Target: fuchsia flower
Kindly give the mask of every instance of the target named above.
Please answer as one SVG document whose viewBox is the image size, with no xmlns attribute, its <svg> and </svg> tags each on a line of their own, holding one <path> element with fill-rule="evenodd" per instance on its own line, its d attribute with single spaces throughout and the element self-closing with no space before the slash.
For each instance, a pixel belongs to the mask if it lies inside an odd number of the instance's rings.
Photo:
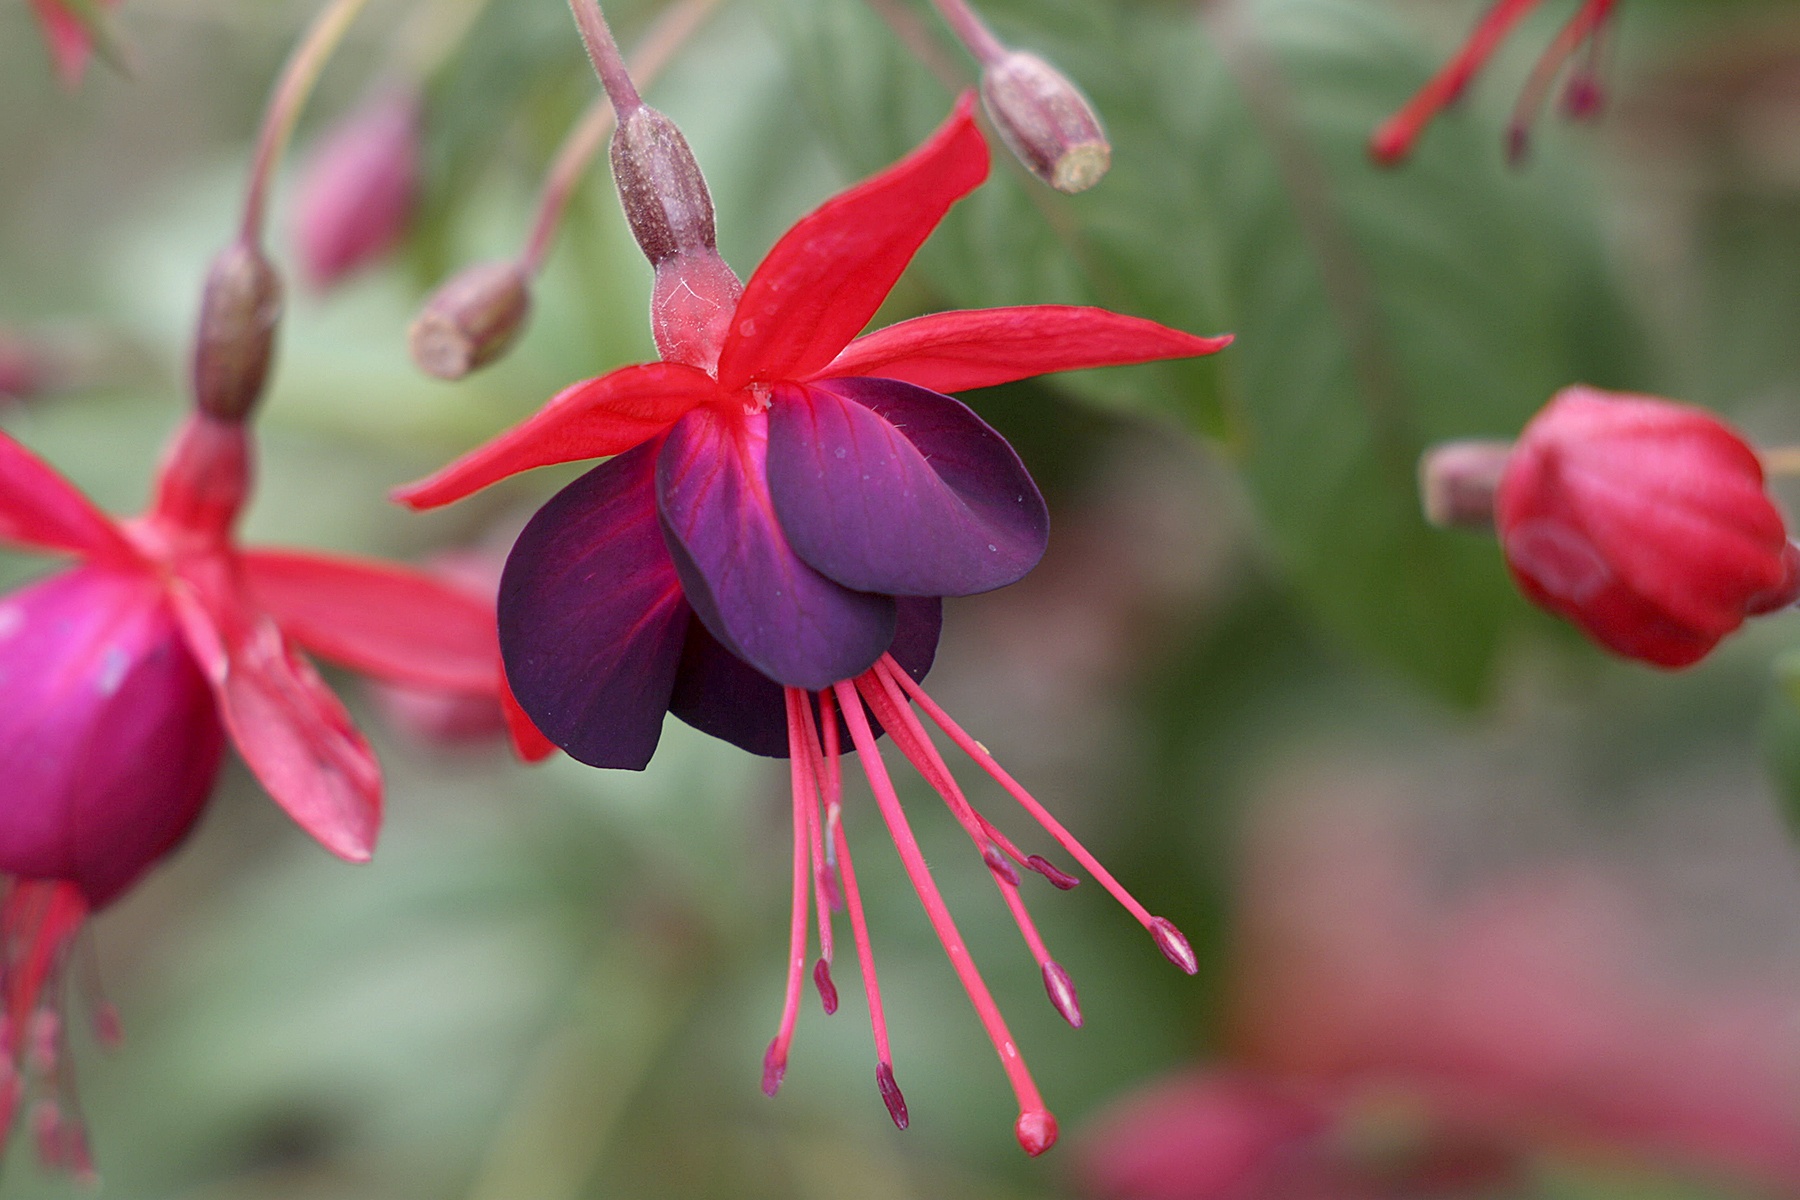
<svg viewBox="0 0 1800 1200">
<path fill-rule="evenodd" d="M 327 289 L 348 275 L 383 258 L 405 237 L 418 198 L 420 102 L 409 92 L 391 90 L 351 113 L 322 139 L 303 168 L 295 202 L 297 251 L 305 279 L 316 289 Z"/>
<path fill-rule="evenodd" d="M 1016 864 L 1067 888 L 1076 881 L 1036 855 L 1026 855 L 968 804 L 913 710 L 915 704 L 1019 801 L 1150 930 L 1169 957 L 1192 973 L 1193 953 L 1171 923 L 1151 915 L 917 686 L 936 651 L 941 597 L 996 589 L 1025 575 L 1044 550 L 1048 517 L 1038 491 L 1010 446 L 950 393 L 1059 370 L 1208 354 L 1228 344 L 1097 309 L 1053 306 L 936 313 L 856 337 L 947 209 L 985 179 L 989 158 L 966 97 L 932 139 L 896 166 L 823 204 L 777 243 L 745 286 L 708 250 L 658 252 L 656 327 L 664 361 L 624 368 L 566 389 L 529 420 L 400 495 L 416 508 L 446 504 L 519 470 L 614 454 L 541 508 L 515 545 L 502 580 L 499 625 L 508 678 L 524 710 L 551 741 L 592 766 L 642 769 L 655 751 L 665 711 L 755 753 L 792 759 L 795 885 L 789 979 L 782 1024 L 765 1060 L 764 1089 L 773 1095 L 783 1075 L 805 975 L 809 879 L 822 949 L 813 974 L 827 1012 L 835 1010 L 830 911 L 848 905 L 874 1028 L 880 1090 L 897 1125 L 908 1120 L 893 1072 L 856 877 L 838 819 L 843 739 L 855 749 L 923 905 L 998 1052 L 1019 1100 L 1018 1140 L 1033 1154 L 1053 1144 L 1057 1130 L 928 872 L 874 742 L 879 724 L 940 794 L 979 849 L 1036 958 L 1052 1001 L 1072 1024 L 1081 1023 L 1074 987 L 1039 939 L 1019 896 Z"/>
<path fill-rule="evenodd" d="M 374 562 L 299 552 L 237 549 L 231 531 L 248 489 L 251 447 L 245 426 L 197 413 L 178 431 L 147 513 L 114 522 L 33 454 L 0 433 L 0 539 L 28 549 L 78 556 L 81 563 L 0 599 L 0 770 L 10 787 L 0 826 L 0 1141 L 9 1129 L 32 1070 L 41 1084 L 33 1122 L 45 1162 L 84 1175 L 92 1170 L 63 1059 L 63 965 L 88 914 L 110 904 L 185 837 L 208 797 L 227 734 L 268 793 L 329 850 L 353 862 L 370 857 L 381 817 L 380 767 L 343 707 L 300 653 L 301 647 L 380 678 L 490 699 L 501 690 L 491 605 L 409 570 Z"/>
<path fill-rule="evenodd" d="M 1520 21 L 1539 5 L 1540 0 L 1495 0 L 1462 48 L 1407 104 L 1380 126 L 1370 140 L 1370 153 L 1381 165 L 1393 165 L 1408 156 L 1427 126 L 1443 110 L 1457 102 Z M 1595 114 L 1602 101 L 1599 68 L 1604 27 L 1617 0 L 1580 0 L 1579 7 L 1538 61 L 1516 105 L 1508 130 L 1509 157 L 1517 163 L 1528 150 L 1530 130 L 1547 94 L 1572 58 L 1586 47 L 1589 55 L 1570 75 L 1563 91 L 1563 111 L 1577 120 Z"/>
<path fill-rule="evenodd" d="M 29 0 L 41 25 L 59 75 L 67 86 L 78 86 L 93 54 L 94 44 L 90 18 L 80 15 L 78 10 L 62 0 Z M 93 0 L 100 8 L 110 8 L 117 4 L 119 0 Z"/>
<path fill-rule="evenodd" d="M 1789 542 L 1781 515 L 1767 495 L 1759 456 L 1732 428 L 1703 410 L 1648 397 L 1571 387 L 1558 394 L 1527 426 L 1506 461 L 1497 492 L 1495 522 L 1510 572 L 1526 595 L 1621 655 L 1672 668 L 1695 663 L 1750 616 L 1781 608 L 1800 594 L 1800 556 Z"/>
</svg>

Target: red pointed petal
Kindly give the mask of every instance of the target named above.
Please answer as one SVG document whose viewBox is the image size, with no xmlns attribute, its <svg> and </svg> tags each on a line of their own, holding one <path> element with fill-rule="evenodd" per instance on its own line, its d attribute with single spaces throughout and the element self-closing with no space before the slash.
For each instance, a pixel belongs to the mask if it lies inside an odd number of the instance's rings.
<svg viewBox="0 0 1800 1200">
<path fill-rule="evenodd" d="M 702 371 L 681 364 L 661 362 L 629 366 L 571 386 L 550 399 L 537 414 L 421 481 L 396 490 L 393 498 L 417 510 L 449 504 L 508 476 L 542 466 L 621 453 L 661 433 L 692 408 L 720 395 L 717 383 Z"/>
<path fill-rule="evenodd" d="M 896 165 L 860 185 L 827 201 L 786 233 L 756 270 L 739 302 L 719 362 L 719 381 L 732 391 L 751 382 L 807 378 L 827 364 L 867 324 L 915 254 L 952 204 L 985 180 L 989 162 L 987 148 L 974 122 L 972 91 L 960 97 L 955 110 L 930 140 Z"/>
<path fill-rule="evenodd" d="M 190 569 L 171 589 L 171 597 L 189 645 L 212 686 L 228 733 L 247 765 L 278 804 L 325 848 L 348 861 L 365 861 L 371 856 L 381 818 L 382 786 L 379 764 L 341 703 L 302 656 L 287 642 L 273 619 L 248 607 L 227 563 L 213 561 Z"/>
<path fill-rule="evenodd" d="M 539 730 L 520 705 L 509 686 L 502 678 L 501 703 L 507 729 L 516 757 L 527 763 L 536 763 L 548 757 L 556 751 L 556 745 Z"/>
<path fill-rule="evenodd" d="M 58 472 L 10 437 L 0 432 L 0 538 L 30 547 L 72 553 L 99 560 L 132 561 L 138 556 L 112 521 Z"/>
<path fill-rule="evenodd" d="M 1048 305 L 944 312 L 891 325 L 854 341 L 816 376 L 822 378 L 863 376 L 895 379 L 942 393 L 985 387 L 1054 372 L 1213 354 L 1231 343 L 1232 336 L 1199 337 L 1140 318 L 1089 307 Z"/>
<path fill-rule="evenodd" d="M 312 652 L 378 678 L 408 686 L 476 695 L 497 696 L 500 685 L 499 649 L 494 605 L 422 572 L 386 563 L 288 551 L 244 551 L 241 560 L 250 594 L 256 605 L 273 616 L 286 636 Z"/>
</svg>

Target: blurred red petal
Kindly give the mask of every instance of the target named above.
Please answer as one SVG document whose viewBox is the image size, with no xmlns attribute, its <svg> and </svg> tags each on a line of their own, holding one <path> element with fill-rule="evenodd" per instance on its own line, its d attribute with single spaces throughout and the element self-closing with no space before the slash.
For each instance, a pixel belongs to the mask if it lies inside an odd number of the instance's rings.
<svg viewBox="0 0 1800 1200">
<path fill-rule="evenodd" d="M 719 362 L 719 381 L 733 391 L 751 382 L 809 378 L 820 370 L 868 323 L 919 248 L 955 202 L 987 178 L 988 151 L 973 119 L 973 93 L 964 93 L 951 116 L 927 143 L 881 174 L 829 200 L 790 229 L 772 249 L 751 278 L 739 302 Z"/>
<path fill-rule="evenodd" d="M 26 546 L 75 554 L 100 561 L 135 562 L 139 557 L 110 517 L 94 506 L 77 488 L 47 464 L 4 433 L 0 433 L 0 538 Z"/>
<path fill-rule="evenodd" d="M 684 413 L 720 394 L 716 382 L 704 373 L 686 365 L 662 362 L 629 366 L 566 388 L 530 418 L 421 481 L 396 490 L 394 498 L 414 509 L 427 509 L 451 503 L 511 475 L 541 466 L 618 454 L 665 431 Z"/>
<path fill-rule="evenodd" d="M 241 557 L 247 586 L 254 603 L 274 617 L 285 635 L 315 654 L 387 681 L 423 688 L 475 695 L 496 695 L 499 687 L 499 650 L 494 604 L 422 572 L 387 563 L 290 551 L 245 551 Z"/>
<path fill-rule="evenodd" d="M 348 861 L 365 861 L 371 856 L 381 820 L 382 784 L 379 763 L 340 702 L 301 655 L 288 643 L 274 619 L 249 607 L 227 561 L 221 559 L 191 565 L 169 590 L 187 640 L 214 690 L 227 731 L 247 765 L 278 804 L 325 848 Z"/>
<path fill-rule="evenodd" d="M 557 750 L 556 745 L 539 730 L 519 704 L 511 689 L 502 679 L 501 704 L 511 742 L 516 755 L 522 762 L 533 763 L 546 759 Z"/>
<path fill-rule="evenodd" d="M 818 374 L 819 378 L 862 376 L 894 379 L 943 393 L 986 387 L 1055 372 L 1213 354 L 1231 343 L 1232 336 L 1199 337 L 1147 320 L 1089 307 L 1046 305 L 943 312 L 904 321 L 855 340 Z"/>
</svg>

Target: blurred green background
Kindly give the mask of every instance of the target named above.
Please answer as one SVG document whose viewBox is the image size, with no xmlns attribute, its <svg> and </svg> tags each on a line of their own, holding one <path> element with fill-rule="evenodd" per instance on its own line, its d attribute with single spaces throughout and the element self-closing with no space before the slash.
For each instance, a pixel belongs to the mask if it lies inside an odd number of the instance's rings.
<svg viewBox="0 0 1800 1200">
<path fill-rule="evenodd" d="M 1558 386 L 1578 381 L 1715 405 L 1767 442 L 1800 438 L 1800 14 L 1790 2 L 1629 0 L 1614 22 L 1605 117 L 1592 126 L 1543 121 L 1524 170 L 1505 167 L 1502 133 L 1516 87 L 1571 5 L 1550 2 L 1400 171 L 1370 168 L 1363 142 L 1455 46 L 1480 6 L 1431 0 L 999 0 L 984 6 L 1003 38 L 1051 57 L 1092 95 L 1114 140 L 1114 172 L 1091 194 L 1055 196 L 998 156 L 993 180 L 949 218 L 883 313 L 1035 302 L 1093 302 L 1239 342 L 1212 360 L 1046 379 L 970 398 L 1016 445 L 1050 497 L 1057 529 L 1044 566 L 1011 590 L 950 604 L 932 690 L 1147 903 L 1188 931 L 1202 967 L 1185 979 L 1098 889 L 1026 888 L 1049 944 L 1080 985 L 1086 1028 L 1064 1028 L 959 831 L 911 787 L 928 856 L 1070 1142 L 1104 1103 L 1181 1064 L 1238 1056 L 1245 869 L 1272 807 L 1400 807 L 1432 835 L 1415 866 L 1451 895 L 1524 861 L 1604 862 L 1659 897 L 1656 973 L 1800 983 L 1800 887 L 1778 807 L 1800 791 L 1800 717 L 1782 697 L 1794 617 L 1768 619 L 1679 677 L 1609 661 L 1514 594 L 1492 541 L 1427 529 L 1417 512 L 1415 460 L 1436 439 L 1512 435 Z M 809 991 L 784 1092 L 771 1102 L 756 1087 L 781 1003 L 788 880 L 785 772 L 670 722 L 658 760 L 642 775 L 514 765 L 497 745 L 435 749 L 407 739 L 348 677 L 338 679 L 390 772 L 389 823 L 373 866 L 338 864 L 291 827 L 236 765 L 191 844 L 94 927 L 100 964 L 129 1036 L 115 1055 L 84 1046 L 79 1078 L 108 1195 L 144 1200 L 574 1200 L 585 1197 L 1020 1197 L 1070 1194 L 1078 1146 L 1030 1162 L 1015 1147 L 1003 1078 L 860 791 L 847 809 L 913 1128 L 897 1134 L 880 1105 L 855 967 L 840 959 L 841 1012 L 825 1020 Z M 405 359 L 404 326 L 430 286 L 461 264 L 515 251 L 546 159 L 595 86 L 557 0 L 489 0 L 471 33 L 429 78 L 426 204 L 402 257 L 323 298 L 292 287 L 247 538 L 421 559 L 515 525 L 571 471 L 543 471 L 424 518 L 388 505 L 385 494 L 522 416 L 569 381 L 649 356 L 646 272 L 598 168 L 570 211 L 522 343 L 504 363 L 457 386 L 424 380 Z M 4 424 L 115 512 L 139 507 L 162 439 L 183 411 L 182 366 L 204 264 L 228 234 L 265 89 L 311 6 L 284 0 L 127 0 L 117 19 L 135 53 L 131 78 L 100 65 L 77 92 L 57 87 L 26 4 L 0 2 L 0 322 L 91 350 L 84 387 L 9 409 Z M 710 179 L 724 254 L 742 273 L 812 203 L 899 156 L 943 118 L 952 96 L 859 0 L 729 0 L 649 95 L 684 127 Z M 1478 1193 L 1580 1197 L 1793 1194 L 1700 1160 L 1551 1139 L 1532 1143 L 1523 1180 Z M 300 150 L 393 65 L 393 37 L 412 11 L 454 0 L 376 0 L 300 125 Z M 75 1194 L 37 1171 L 23 1138 L 6 1158 L 0 1197 Z M 970 797 L 1035 851 L 1048 845 L 970 770 Z M 656 13 L 642 1 L 608 7 L 626 47 Z M 1788 1025 L 1770 1060 L 1800 1059 L 1800 985 Z M 1800 1142 L 1800 1069 L 1790 1070 L 1789 1119 Z M 6 578 L 29 579 L 43 564 L 8 556 Z"/>
</svg>

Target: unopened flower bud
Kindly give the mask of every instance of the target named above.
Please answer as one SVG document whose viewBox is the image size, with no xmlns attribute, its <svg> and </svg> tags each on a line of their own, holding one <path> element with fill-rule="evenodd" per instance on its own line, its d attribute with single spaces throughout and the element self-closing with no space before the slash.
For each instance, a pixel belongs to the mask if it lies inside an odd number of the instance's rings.
<svg viewBox="0 0 1800 1200">
<path fill-rule="evenodd" d="M 295 245 L 306 282 L 319 290 L 330 287 L 349 274 L 382 258 L 405 236 L 416 203 L 419 174 L 419 103 L 409 91 L 387 92 L 349 115 L 320 141 L 303 170 L 296 201 Z"/>
<path fill-rule="evenodd" d="M 242 421 L 260 398 L 273 356 L 275 334 L 282 308 L 282 285 L 278 274 L 259 248 L 244 239 L 227 246 L 213 261 L 204 289 L 193 359 L 193 386 L 196 403 L 203 412 L 225 421 Z"/>
<path fill-rule="evenodd" d="M 714 210 L 702 173 L 685 138 L 669 117 L 647 106 L 641 106 L 621 119 L 611 142 L 610 157 L 623 207 L 634 236 L 653 265 L 684 251 L 716 249 Z"/>
<path fill-rule="evenodd" d="M 1696 662 L 1749 617 L 1792 603 L 1800 591 L 1800 557 L 1790 543 L 1782 516 L 1767 494 L 1759 456 L 1740 434 L 1709 412 L 1653 397 L 1607 393 L 1584 386 L 1562 390 L 1525 428 L 1506 465 L 1497 493 L 1495 524 L 1510 573 L 1529 599 L 1577 624 L 1597 642 L 1621 655 L 1672 669 Z"/>
<path fill-rule="evenodd" d="M 980 87 L 986 111 L 1009 148 L 1031 172 L 1058 190 L 1070 194 L 1084 191 L 1099 182 L 1110 166 L 1111 149 L 1091 104 L 1075 85 L 1043 59 L 1023 51 L 1012 51 L 983 69 Z"/>
<path fill-rule="evenodd" d="M 1429 449 L 1420 460 L 1419 477 L 1422 504 L 1427 521 L 1437 527 L 1491 532 L 1493 525 L 1495 496 L 1511 450 L 1511 443 L 1485 440 L 1467 440 L 1447 443 Z"/>
<path fill-rule="evenodd" d="M 409 328 L 409 347 L 415 363 L 428 374 L 444 380 L 457 380 L 503 355 L 525 324 L 531 305 L 528 276 L 516 261 L 480 263 L 459 272 L 434 292 Z"/>
</svg>

